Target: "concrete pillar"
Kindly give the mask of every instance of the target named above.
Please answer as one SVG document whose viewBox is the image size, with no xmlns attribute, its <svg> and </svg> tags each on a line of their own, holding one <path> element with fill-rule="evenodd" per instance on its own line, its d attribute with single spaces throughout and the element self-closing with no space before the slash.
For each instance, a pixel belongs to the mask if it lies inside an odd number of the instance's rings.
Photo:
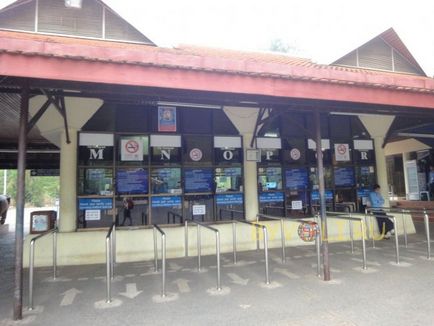
<svg viewBox="0 0 434 326">
<path fill-rule="evenodd" d="M 258 196 L 257 167 L 257 163 L 253 161 L 246 161 L 246 150 L 251 148 L 250 143 L 253 136 L 252 134 L 243 134 L 243 143 L 244 159 L 243 163 L 244 173 L 244 186 L 245 204 L 244 202 L 246 220 L 251 221 L 256 219 L 256 215 L 259 213 Z"/>
<path fill-rule="evenodd" d="M 374 145 L 376 160 L 377 182 L 381 188 L 381 192 L 384 198 L 385 202 L 384 206 L 389 208 L 389 193 L 388 195 L 389 189 L 387 175 L 387 168 L 385 152 L 383 147 L 384 139 L 383 137 L 374 137 Z"/>
<path fill-rule="evenodd" d="M 60 201 L 59 224 L 59 232 L 70 232 L 75 231 L 77 226 L 76 224 L 77 218 L 76 214 L 77 186 L 77 130 L 73 129 L 69 129 L 70 140 L 70 144 L 66 144 L 66 135 L 65 131 L 61 131 L 60 173 Z"/>
</svg>

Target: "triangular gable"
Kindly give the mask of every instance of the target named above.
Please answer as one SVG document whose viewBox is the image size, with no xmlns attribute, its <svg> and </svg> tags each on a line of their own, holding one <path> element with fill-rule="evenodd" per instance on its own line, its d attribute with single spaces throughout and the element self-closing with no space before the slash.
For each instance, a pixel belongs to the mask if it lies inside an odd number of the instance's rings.
<svg viewBox="0 0 434 326">
<path fill-rule="evenodd" d="M 331 65 L 337 65 L 350 66 L 369 69 L 376 69 L 396 72 L 399 73 L 407 73 L 426 76 L 426 74 L 394 30 L 393 28 L 389 28 L 389 29 L 370 40 L 332 63 Z"/>
<path fill-rule="evenodd" d="M 124 19 L 101 0 L 82 0 L 82 9 L 67 9 L 63 0 L 39 0 L 39 13 L 37 23 L 38 28 L 35 32 L 35 0 L 18 0 L 8 5 L 0 10 L 0 29 L 14 30 L 47 34 L 56 34 L 75 37 L 88 37 L 107 40 L 142 43 L 150 45 L 155 45 L 154 43 L 131 24 Z M 105 28 L 103 32 L 103 20 L 105 23 Z"/>
</svg>

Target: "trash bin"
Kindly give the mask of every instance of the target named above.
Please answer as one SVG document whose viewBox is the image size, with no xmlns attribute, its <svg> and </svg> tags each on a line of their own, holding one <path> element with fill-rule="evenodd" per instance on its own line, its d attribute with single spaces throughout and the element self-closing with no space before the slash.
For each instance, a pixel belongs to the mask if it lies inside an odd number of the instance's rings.
<svg viewBox="0 0 434 326">
<path fill-rule="evenodd" d="M 31 234 L 35 234 L 42 233 L 54 228 L 56 223 L 57 216 L 57 212 L 53 210 L 47 210 L 45 211 L 35 211 L 31 213 L 30 220 L 30 232 Z"/>
</svg>

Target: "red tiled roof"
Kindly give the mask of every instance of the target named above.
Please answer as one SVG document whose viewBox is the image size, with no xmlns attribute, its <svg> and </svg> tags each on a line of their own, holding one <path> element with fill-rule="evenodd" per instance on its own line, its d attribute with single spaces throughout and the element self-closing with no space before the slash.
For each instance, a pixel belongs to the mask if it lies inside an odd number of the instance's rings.
<svg viewBox="0 0 434 326">
<path fill-rule="evenodd" d="M 301 80 L 337 84 L 342 84 L 375 88 L 383 88 L 404 91 L 430 93 L 434 94 L 434 79 L 426 77 L 344 67 L 315 64 L 308 59 L 296 58 L 281 54 L 239 51 L 192 46 L 180 46 L 174 49 L 153 47 L 148 45 L 85 39 L 27 33 L 0 31 L 0 52 L 14 54 L 60 58 L 84 61 L 92 61 L 158 67 L 173 69 L 182 69 L 229 74 L 235 74 L 284 79 Z"/>
</svg>

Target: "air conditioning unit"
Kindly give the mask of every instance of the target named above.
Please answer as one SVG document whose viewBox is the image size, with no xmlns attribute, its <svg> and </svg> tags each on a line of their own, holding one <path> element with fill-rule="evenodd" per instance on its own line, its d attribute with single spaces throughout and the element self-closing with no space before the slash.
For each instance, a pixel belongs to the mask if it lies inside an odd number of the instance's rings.
<svg viewBox="0 0 434 326">
<path fill-rule="evenodd" d="M 81 9 L 82 7 L 82 0 L 65 0 L 65 6 L 68 8 L 72 8 Z"/>
</svg>

